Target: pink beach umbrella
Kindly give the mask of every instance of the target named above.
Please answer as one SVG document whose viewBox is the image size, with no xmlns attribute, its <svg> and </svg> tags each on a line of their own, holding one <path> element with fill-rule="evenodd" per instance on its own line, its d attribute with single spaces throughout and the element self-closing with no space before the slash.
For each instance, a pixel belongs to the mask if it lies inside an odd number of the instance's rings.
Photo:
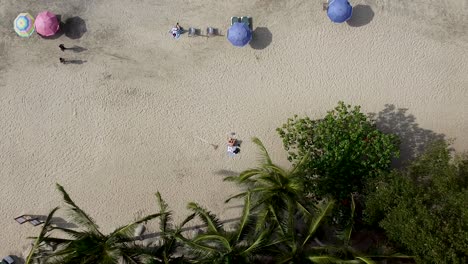
<svg viewBox="0 0 468 264">
<path fill-rule="evenodd" d="M 55 34 L 58 31 L 59 27 L 59 22 L 55 14 L 52 13 L 48 11 L 43 11 L 37 15 L 35 22 L 35 26 L 37 33 L 43 36 L 51 36 Z"/>
</svg>

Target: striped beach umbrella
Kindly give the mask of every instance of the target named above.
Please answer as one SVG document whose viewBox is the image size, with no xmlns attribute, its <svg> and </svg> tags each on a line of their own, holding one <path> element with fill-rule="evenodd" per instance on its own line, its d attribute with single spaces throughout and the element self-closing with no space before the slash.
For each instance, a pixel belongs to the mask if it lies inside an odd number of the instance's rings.
<svg viewBox="0 0 468 264">
<path fill-rule="evenodd" d="M 22 13 L 18 15 L 14 21 L 14 29 L 17 34 L 22 37 L 28 37 L 33 33 L 35 29 L 34 22 L 35 21 L 33 17 L 28 13 Z"/>
</svg>

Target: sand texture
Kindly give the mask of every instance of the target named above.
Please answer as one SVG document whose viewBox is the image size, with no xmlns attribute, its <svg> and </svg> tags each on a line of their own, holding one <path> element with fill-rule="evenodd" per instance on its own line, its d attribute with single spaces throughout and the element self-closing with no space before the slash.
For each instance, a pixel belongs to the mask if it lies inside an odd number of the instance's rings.
<svg viewBox="0 0 468 264">
<path fill-rule="evenodd" d="M 3 228 L 0 234 L 0 254 L 22 254 L 29 242 L 26 237 L 36 235 L 40 228 L 27 224 L 19 225 L 12 218 L 21 214 L 45 215 L 54 207 L 62 204 L 55 182 L 62 184 L 78 204 L 92 216 L 105 232 L 156 210 L 155 192 L 159 190 L 179 219 L 186 215 L 186 202 L 197 201 L 225 219 L 234 219 L 239 209 L 235 204 L 224 205 L 224 198 L 239 191 L 234 185 L 222 181 L 223 176 L 239 172 L 256 164 L 257 150 L 250 138 L 257 135 L 263 141 L 276 163 L 287 166 L 286 155 L 275 129 L 294 114 L 321 117 L 341 100 L 362 106 L 363 112 L 374 113 L 382 129 L 399 133 L 403 139 L 403 157 L 411 157 L 429 140 L 442 137 L 455 139 L 454 147 L 461 152 L 468 148 L 468 0 L 433 0 L 417 1 L 395 0 L 353 0 L 354 16 L 349 23 L 332 24 L 322 9 L 322 1 L 239 0 L 235 1 L 202 0 L 41 0 L 1 0 L 0 6 L 0 222 Z M 12 29 L 12 22 L 18 13 L 26 11 L 34 15 L 43 10 L 49 10 L 62 16 L 62 21 L 72 17 L 83 18 L 87 30 L 81 38 L 70 38 L 64 34 L 54 39 L 42 39 L 36 34 L 27 39 L 19 38 Z M 177 21 L 183 26 L 204 29 L 209 26 L 219 28 L 224 36 L 232 15 L 253 17 L 254 39 L 244 48 L 233 47 L 224 37 L 189 37 L 185 34 L 178 40 L 173 40 L 167 32 Z M 232 131 L 243 141 L 240 154 L 232 159 L 226 155 L 226 135 Z M 59 43 L 86 48 L 83 52 L 59 51 Z M 82 60 L 82 64 L 61 65 L 58 57 Z M 66 224 L 64 215 L 60 215 L 55 220 Z"/>
</svg>

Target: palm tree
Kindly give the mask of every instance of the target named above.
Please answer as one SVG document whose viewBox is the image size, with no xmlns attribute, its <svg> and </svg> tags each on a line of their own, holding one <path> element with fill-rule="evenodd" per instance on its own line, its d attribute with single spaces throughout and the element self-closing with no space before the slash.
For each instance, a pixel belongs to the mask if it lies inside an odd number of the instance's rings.
<svg viewBox="0 0 468 264">
<path fill-rule="evenodd" d="M 329 245 L 325 245 L 317 239 L 317 232 L 325 220 L 331 213 L 334 205 L 333 201 L 324 202 L 317 206 L 313 216 L 304 215 L 299 218 L 294 216 L 294 221 L 283 223 L 281 229 L 286 231 L 284 236 L 283 232 L 276 232 L 277 239 L 281 239 L 283 241 L 276 246 L 276 250 L 271 250 L 274 254 L 275 263 L 281 264 L 310 263 L 360 263 L 373 264 L 373 261 L 364 257 L 354 257 L 355 250 L 349 251 L 353 248 L 348 247 Z"/>
<path fill-rule="evenodd" d="M 203 222 L 206 226 L 207 230 L 205 233 L 199 234 L 191 240 L 179 236 L 190 250 L 191 254 L 196 257 L 191 263 L 236 264 L 247 264 L 254 263 L 262 257 L 262 250 L 273 245 L 268 243 L 269 230 L 264 230 L 260 232 L 256 232 L 253 227 L 254 217 L 250 212 L 251 205 L 250 194 L 246 194 L 243 211 L 239 224 L 234 231 L 228 231 L 224 229 L 223 225 L 215 215 L 195 203 L 189 203 L 188 208 L 194 212 Z"/>
<path fill-rule="evenodd" d="M 225 201 L 228 202 L 234 198 L 245 197 L 248 193 L 252 193 L 254 200 L 252 210 L 258 214 L 258 218 L 257 228 L 262 230 L 271 219 L 280 229 L 284 236 L 287 232 L 282 229 L 282 222 L 287 221 L 291 222 L 293 214 L 298 210 L 305 215 L 311 216 L 310 211 L 305 205 L 304 190 L 304 179 L 301 173 L 300 168 L 307 158 L 306 157 L 298 164 L 288 171 L 272 163 L 271 159 L 266 149 L 262 143 L 258 138 L 253 138 L 252 141 L 259 146 L 261 153 L 261 162 L 259 167 L 244 171 L 237 176 L 233 176 L 225 177 L 224 180 L 234 182 L 241 186 L 247 190 L 231 197 Z"/>
<path fill-rule="evenodd" d="M 61 185 L 57 184 L 57 188 L 61 193 L 65 202 L 68 206 L 71 219 L 75 224 L 79 226 L 79 230 L 74 230 L 56 226 L 48 226 L 47 236 L 41 232 L 40 241 L 47 243 L 53 243 L 57 244 L 57 249 L 52 252 L 45 252 L 41 258 L 46 263 L 55 263 L 66 264 L 71 263 L 92 264 L 103 263 L 101 264 L 128 263 L 136 264 L 146 262 L 151 258 L 150 253 L 147 249 L 136 244 L 133 236 L 133 232 L 136 226 L 140 224 L 161 216 L 161 214 L 152 214 L 127 225 L 118 228 L 108 235 L 103 234 L 92 218 L 76 205 Z M 50 237 L 48 233 L 58 231 L 63 234 L 59 237 Z M 65 235 L 70 238 L 61 238 Z"/>
</svg>

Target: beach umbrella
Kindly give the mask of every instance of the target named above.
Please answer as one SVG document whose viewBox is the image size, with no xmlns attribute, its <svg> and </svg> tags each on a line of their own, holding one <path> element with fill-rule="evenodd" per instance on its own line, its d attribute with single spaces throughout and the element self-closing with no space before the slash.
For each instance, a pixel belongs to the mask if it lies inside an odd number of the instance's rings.
<svg viewBox="0 0 468 264">
<path fill-rule="evenodd" d="M 55 34 L 58 31 L 59 27 L 59 22 L 55 14 L 52 13 L 48 11 L 43 11 L 37 15 L 35 22 L 35 25 L 37 33 L 43 36 L 51 36 Z"/>
<path fill-rule="evenodd" d="M 17 34 L 22 37 L 28 37 L 33 33 L 35 29 L 34 24 L 34 18 L 28 13 L 22 13 L 18 15 L 14 21 L 14 29 Z"/>
<path fill-rule="evenodd" d="M 331 1 L 328 6 L 327 13 L 328 16 L 331 20 L 332 21 L 336 23 L 341 23 L 347 21 L 352 15 L 352 7 L 348 1 L 346 0 L 331 0 Z"/>
<path fill-rule="evenodd" d="M 227 38 L 233 45 L 238 47 L 242 47 L 249 43 L 252 38 L 252 33 L 249 27 L 244 23 L 235 22 L 228 30 L 227 33 Z"/>
</svg>

